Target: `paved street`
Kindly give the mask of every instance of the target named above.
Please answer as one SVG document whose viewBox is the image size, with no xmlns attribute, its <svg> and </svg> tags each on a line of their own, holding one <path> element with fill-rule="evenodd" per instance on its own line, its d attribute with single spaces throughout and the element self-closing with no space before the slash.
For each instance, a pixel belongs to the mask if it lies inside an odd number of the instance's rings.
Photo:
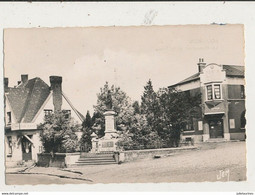
<svg viewBox="0 0 255 195">
<path fill-rule="evenodd" d="M 118 165 L 88 166 L 69 168 L 65 169 L 36 167 L 26 171 L 22 174 L 6 174 L 6 184 L 47 184 L 88 183 L 111 183 L 158 182 L 191 182 L 214 181 L 242 181 L 246 179 L 246 153 L 245 142 L 228 142 L 226 143 L 208 143 L 198 145 L 198 150 L 187 151 L 178 153 L 172 156 L 153 159 L 140 160 Z M 66 178 L 61 178 L 63 176 Z"/>
</svg>

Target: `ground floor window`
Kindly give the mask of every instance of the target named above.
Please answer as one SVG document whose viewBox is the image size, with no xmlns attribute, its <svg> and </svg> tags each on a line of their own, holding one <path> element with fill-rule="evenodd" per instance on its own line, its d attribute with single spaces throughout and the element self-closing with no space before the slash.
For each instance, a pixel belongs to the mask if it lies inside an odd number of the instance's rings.
<svg viewBox="0 0 255 195">
<path fill-rule="evenodd" d="M 12 137 L 11 136 L 7 136 L 8 148 L 8 152 L 7 156 L 12 156 Z"/>
<path fill-rule="evenodd" d="M 241 122 L 241 128 L 243 128 L 244 129 L 246 125 L 246 121 L 245 114 L 246 111 L 243 111 L 241 115 L 240 124 Z"/>
<path fill-rule="evenodd" d="M 189 131 L 194 130 L 194 122 L 192 117 L 187 123 L 186 121 L 186 125 L 185 123 L 183 130 L 185 131 Z"/>
</svg>

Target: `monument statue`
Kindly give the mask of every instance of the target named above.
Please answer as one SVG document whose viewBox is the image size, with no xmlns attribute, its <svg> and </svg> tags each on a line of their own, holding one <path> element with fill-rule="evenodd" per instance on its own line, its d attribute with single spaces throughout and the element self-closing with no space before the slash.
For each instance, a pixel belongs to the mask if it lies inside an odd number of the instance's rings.
<svg viewBox="0 0 255 195">
<path fill-rule="evenodd" d="M 106 98 L 106 104 L 107 110 L 112 110 L 112 97 L 111 92 L 112 91 L 108 90 Z"/>
<path fill-rule="evenodd" d="M 107 91 L 106 99 L 106 103 L 105 101 L 106 106 L 106 110 L 103 114 L 105 117 L 105 135 L 102 137 L 98 139 L 97 135 L 96 134 L 92 134 L 91 137 L 93 138 L 92 141 L 92 148 L 91 152 L 97 153 L 98 152 L 110 152 L 117 151 L 118 147 L 117 149 L 118 136 L 117 131 L 115 127 L 115 116 L 118 114 L 113 110 L 112 99 L 112 95 L 110 90 Z"/>
</svg>

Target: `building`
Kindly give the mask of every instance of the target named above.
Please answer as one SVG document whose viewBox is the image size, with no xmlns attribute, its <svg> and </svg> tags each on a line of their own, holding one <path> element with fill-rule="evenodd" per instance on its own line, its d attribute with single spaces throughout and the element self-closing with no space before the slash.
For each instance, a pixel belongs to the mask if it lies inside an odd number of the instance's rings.
<svg viewBox="0 0 255 195">
<path fill-rule="evenodd" d="M 28 79 L 28 75 L 21 75 L 21 81 L 18 81 L 18 85 L 14 87 L 8 87 L 9 78 L 4 78 L 4 88 L 5 96 L 4 94 L 5 106 L 5 137 L 6 165 L 11 166 L 15 165 L 19 162 L 32 160 L 37 161 L 37 153 L 41 153 L 43 149 L 40 140 L 40 129 L 37 128 L 38 124 L 42 123 L 45 115 L 58 110 L 64 111 L 72 117 L 76 121 L 81 124 L 84 119 L 83 115 L 77 111 L 66 96 L 62 91 L 62 77 L 56 76 L 50 76 L 50 86 L 41 79 L 37 77 L 32 79 Z"/>
<path fill-rule="evenodd" d="M 230 65 L 220 65 L 213 63 L 207 65 L 201 57 L 198 64 L 198 72 L 176 84 L 168 87 L 174 88 L 177 90 L 189 92 L 191 96 L 193 94 L 201 93 L 201 116 L 198 118 L 192 118 L 189 124 L 187 124 L 182 134 L 182 139 L 186 139 L 190 140 L 192 137 L 195 142 L 215 140 L 214 138 L 228 140 L 245 140 L 245 93 L 244 66 Z"/>
</svg>

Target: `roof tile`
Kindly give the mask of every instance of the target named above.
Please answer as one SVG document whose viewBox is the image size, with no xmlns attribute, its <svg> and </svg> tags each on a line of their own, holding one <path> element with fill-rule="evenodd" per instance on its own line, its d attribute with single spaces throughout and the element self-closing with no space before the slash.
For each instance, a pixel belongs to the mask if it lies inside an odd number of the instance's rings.
<svg viewBox="0 0 255 195">
<path fill-rule="evenodd" d="M 10 90 L 7 96 L 13 111 L 18 123 L 22 122 L 27 123 L 32 122 L 33 119 L 49 95 L 50 93 L 50 88 L 44 81 L 37 77 L 36 78 L 28 80 L 27 82 L 21 85 L 20 85 L 16 88 L 10 88 Z"/>
</svg>

